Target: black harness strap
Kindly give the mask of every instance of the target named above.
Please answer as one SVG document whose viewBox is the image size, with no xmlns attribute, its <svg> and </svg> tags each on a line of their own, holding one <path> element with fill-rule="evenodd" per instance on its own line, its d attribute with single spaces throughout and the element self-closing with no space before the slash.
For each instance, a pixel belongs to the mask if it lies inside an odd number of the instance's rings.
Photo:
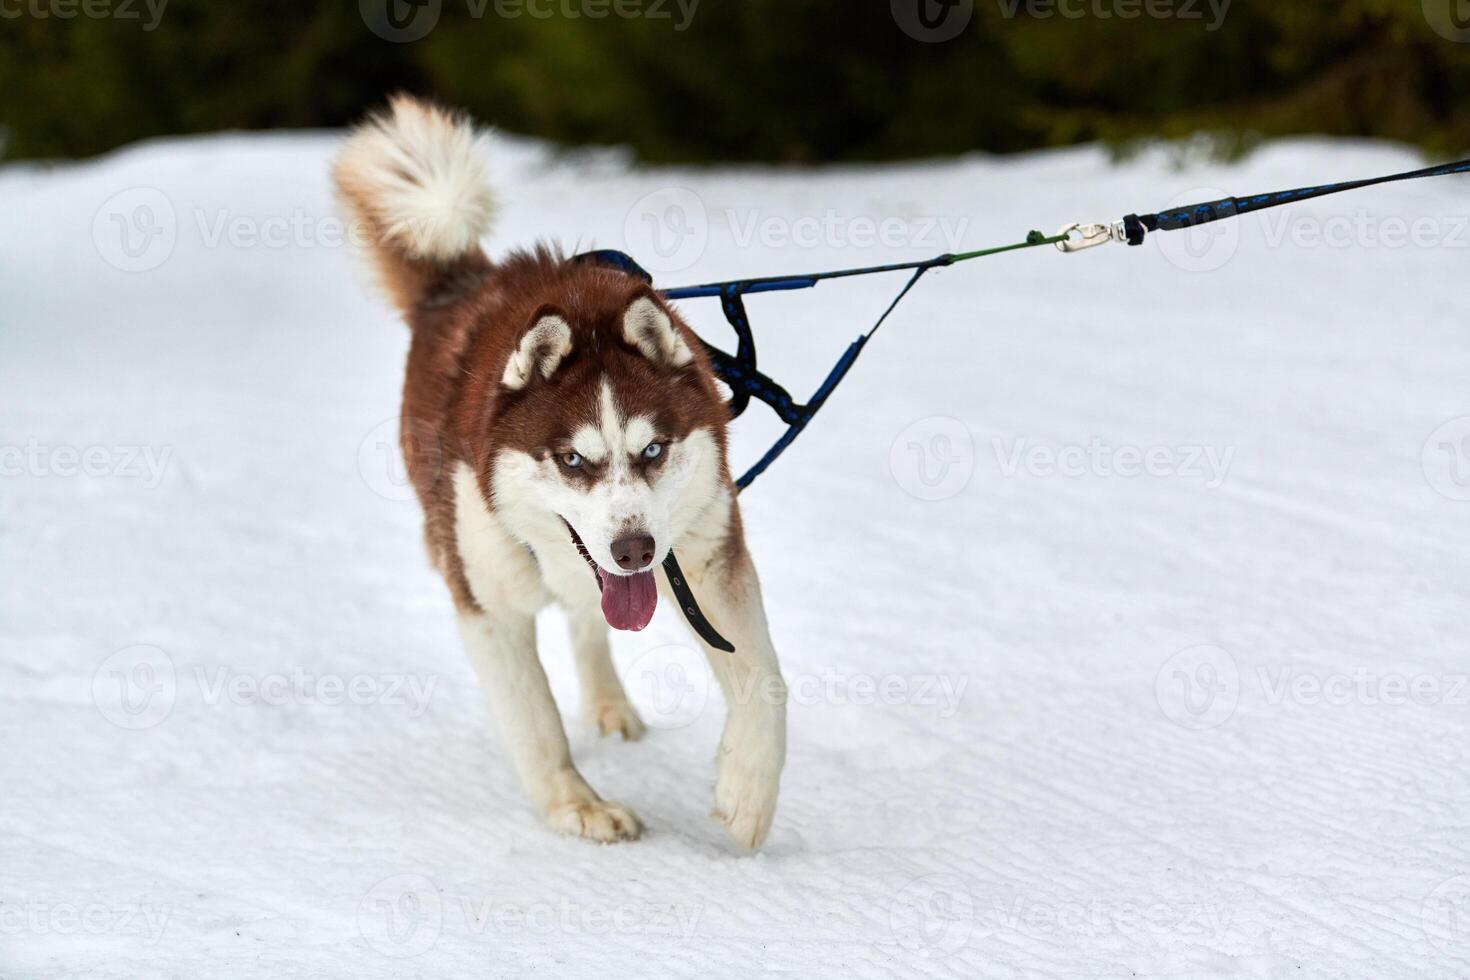
<svg viewBox="0 0 1470 980">
<path fill-rule="evenodd" d="M 665 290 L 663 295 L 671 300 L 719 296 L 726 318 L 737 336 L 737 352 L 732 355 L 706 341 L 702 342 L 719 377 L 733 392 L 729 404 L 732 419 L 744 412 L 753 398 L 767 404 L 788 429 L 735 483 L 743 490 L 769 467 L 807 426 L 851 368 L 869 340 L 923 275 L 932 269 L 952 264 L 956 257 L 945 255 L 923 261 L 790 277 L 750 279 Z M 743 298 L 749 294 L 812 288 L 824 280 L 891 271 L 912 271 L 910 278 L 868 331 L 858 336 L 843 353 L 819 387 L 805 403 L 797 402 L 790 392 L 758 368 L 754 338 Z"/>
<path fill-rule="evenodd" d="M 729 412 L 732 420 L 744 413 L 753 398 L 767 404 L 788 429 L 735 483 L 741 491 L 765 471 L 807 426 L 851 368 L 868 341 L 926 272 L 966 257 L 947 254 L 923 261 L 795 276 L 748 279 L 665 290 L 662 295 L 671 300 L 718 296 L 722 309 L 738 340 L 734 355 L 700 338 L 717 376 L 730 388 Z M 807 402 L 798 403 L 788 390 L 758 368 L 756 344 L 743 297 L 750 294 L 811 288 L 824 280 L 896 271 L 910 271 L 909 279 L 870 329 L 851 343 Z M 579 254 L 572 260 L 613 267 L 652 285 L 652 276 L 631 257 L 621 251 L 606 249 Z M 1032 239 L 1028 244 L 1042 243 Z"/>
<path fill-rule="evenodd" d="M 671 589 L 686 619 L 691 627 L 710 647 L 732 654 L 736 649 L 710 623 L 698 605 L 672 550 L 671 550 L 662 564 Z"/>
</svg>

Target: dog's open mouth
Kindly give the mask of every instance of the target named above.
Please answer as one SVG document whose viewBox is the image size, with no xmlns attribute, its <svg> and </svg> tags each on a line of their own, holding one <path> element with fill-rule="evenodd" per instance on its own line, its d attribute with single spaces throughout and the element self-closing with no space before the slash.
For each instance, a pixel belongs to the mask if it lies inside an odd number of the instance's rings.
<svg viewBox="0 0 1470 980">
<path fill-rule="evenodd" d="M 601 593 L 601 609 L 608 624 L 615 629 L 637 631 L 644 629 L 651 620 L 657 605 L 657 588 L 652 569 L 628 575 L 610 573 L 601 567 L 591 556 L 582 540 L 570 523 L 564 520 L 573 544 L 594 573 Z"/>
</svg>

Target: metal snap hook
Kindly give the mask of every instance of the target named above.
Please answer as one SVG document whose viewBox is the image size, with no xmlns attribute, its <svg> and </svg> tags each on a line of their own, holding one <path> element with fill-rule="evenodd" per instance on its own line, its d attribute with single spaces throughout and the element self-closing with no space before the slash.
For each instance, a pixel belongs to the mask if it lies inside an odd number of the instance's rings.
<svg viewBox="0 0 1470 980">
<path fill-rule="evenodd" d="M 1126 235 L 1121 221 L 1112 224 L 1090 223 L 1072 223 L 1058 230 L 1057 234 L 1067 236 L 1064 240 L 1055 243 L 1055 248 L 1064 253 L 1072 253 L 1112 242 L 1126 242 Z"/>
</svg>

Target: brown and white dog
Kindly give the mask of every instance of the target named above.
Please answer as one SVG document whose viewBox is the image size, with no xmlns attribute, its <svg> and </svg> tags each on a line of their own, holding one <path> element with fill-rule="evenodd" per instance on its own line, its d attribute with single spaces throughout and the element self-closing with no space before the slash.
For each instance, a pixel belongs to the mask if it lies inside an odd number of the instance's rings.
<svg viewBox="0 0 1470 980">
<path fill-rule="evenodd" d="M 715 787 L 715 815 L 739 844 L 756 849 L 771 828 L 785 754 L 785 691 L 766 623 L 757 576 L 743 541 L 740 517 L 726 459 L 726 410 L 703 349 L 677 312 L 643 282 L 621 271 L 569 261 L 545 245 L 492 263 L 479 246 L 494 211 L 479 134 L 464 118 L 403 96 L 351 135 L 334 164 L 336 188 L 367 240 L 377 275 L 412 331 L 402 410 L 402 450 L 425 514 L 427 547 L 454 600 L 464 641 L 526 792 L 546 820 L 558 831 L 602 842 L 637 839 L 643 827 L 630 808 L 601 798 L 578 773 L 536 649 L 535 616 L 548 602 L 559 602 L 568 616 L 586 718 L 603 733 L 636 740 L 644 730 L 611 662 L 607 627 L 642 630 L 669 584 L 654 573 L 673 548 L 711 623 L 736 646 L 734 655 L 704 646 L 728 702 Z"/>
</svg>

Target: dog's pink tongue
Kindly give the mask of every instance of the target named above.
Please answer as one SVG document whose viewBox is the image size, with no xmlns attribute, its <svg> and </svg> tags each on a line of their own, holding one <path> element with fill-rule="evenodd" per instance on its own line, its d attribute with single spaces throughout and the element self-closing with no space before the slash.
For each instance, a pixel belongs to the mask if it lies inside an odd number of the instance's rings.
<svg viewBox="0 0 1470 980">
<path fill-rule="evenodd" d="M 652 619 L 657 603 L 657 591 L 653 573 L 649 571 L 626 576 L 608 574 L 599 569 L 598 574 L 602 584 L 601 605 L 606 621 L 615 629 L 637 631 L 644 629 Z"/>
</svg>

